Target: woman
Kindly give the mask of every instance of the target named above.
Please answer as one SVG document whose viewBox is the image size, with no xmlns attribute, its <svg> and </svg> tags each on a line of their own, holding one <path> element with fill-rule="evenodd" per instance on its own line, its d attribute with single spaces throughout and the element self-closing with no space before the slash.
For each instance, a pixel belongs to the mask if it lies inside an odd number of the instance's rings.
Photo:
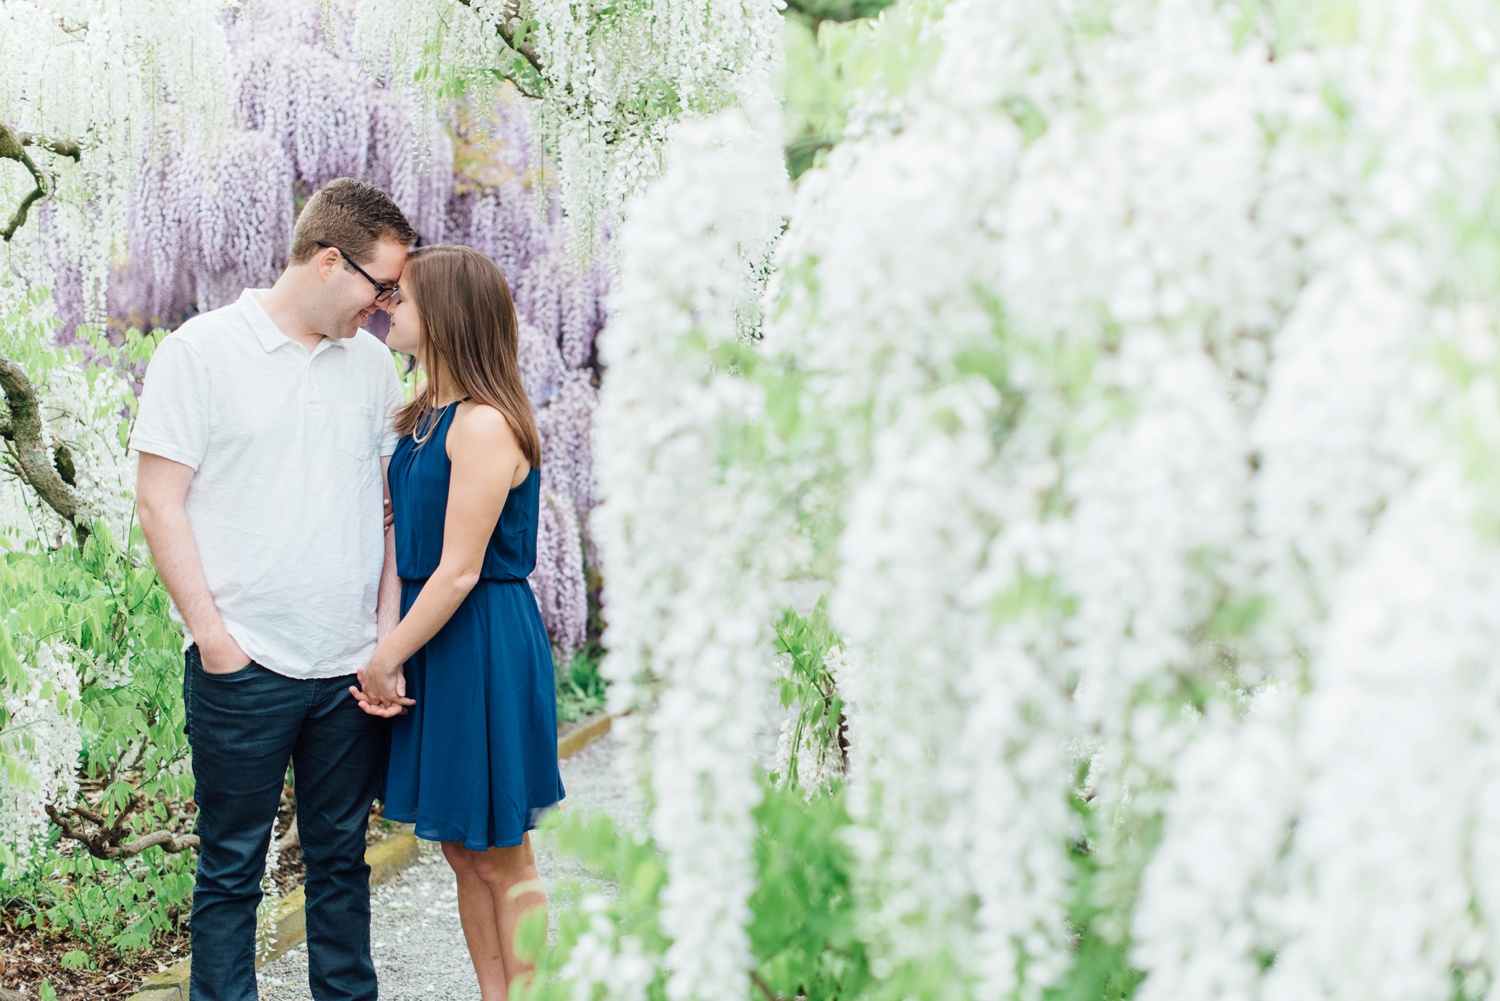
<svg viewBox="0 0 1500 1001">
<path fill-rule="evenodd" d="M 388 467 L 403 618 L 375 651 L 353 694 L 370 713 L 394 717 L 384 816 L 413 824 L 418 837 L 439 841 L 457 879 L 460 918 L 484 1001 L 505 1001 L 511 983 L 527 979 L 533 967 L 515 953 L 515 932 L 523 915 L 546 906 L 528 836 L 540 813 L 565 796 L 557 767 L 555 685 L 549 641 L 527 579 L 535 565 L 540 475 L 540 440 L 517 367 L 518 324 L 507 282 L 496 264 L 480 252 L 451 244 L 414 250 L 405 266 L 391 316 L 387 345 L 417 358 L 427 381 L 395 421 L 400 441 Z"/>
</svg>

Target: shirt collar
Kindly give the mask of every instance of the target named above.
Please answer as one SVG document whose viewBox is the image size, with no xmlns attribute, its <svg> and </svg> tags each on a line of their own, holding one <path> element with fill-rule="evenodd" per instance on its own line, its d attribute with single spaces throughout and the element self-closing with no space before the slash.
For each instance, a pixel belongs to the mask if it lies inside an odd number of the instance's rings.
<svg viewBox="0 0 1500 1001">
<path fill-rule="evenodd" d="M 264 350 L 269 353 L 285 345 L 301 347 L 279 329 L 259 301 L 259 297 L 267 293 L 268 289 L 254 289 L 246 288 L 238 301 L 242 314 Z M 325 337 L 314 353 L 327 349 L 337 348 L 344 349 L 345 340 Z"/>
</svg>

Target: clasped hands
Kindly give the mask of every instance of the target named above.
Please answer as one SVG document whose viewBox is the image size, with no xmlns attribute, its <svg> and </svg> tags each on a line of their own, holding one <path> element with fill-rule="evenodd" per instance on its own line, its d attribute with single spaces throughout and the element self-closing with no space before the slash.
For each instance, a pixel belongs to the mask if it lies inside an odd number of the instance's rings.
<svg viewBox="0 0 1500 1001">
<path fill-rule="evenodd" d="M 355 671 L 359 686 L 350 686 L 348 690 L 366 713 L 384 718 L 406 713 L 408 707 L 415 705 L 416 701 L 406 696 L 406 685 L 401 663 L 385 664 L 378 650 L 366 667 Z"/>
</svg>

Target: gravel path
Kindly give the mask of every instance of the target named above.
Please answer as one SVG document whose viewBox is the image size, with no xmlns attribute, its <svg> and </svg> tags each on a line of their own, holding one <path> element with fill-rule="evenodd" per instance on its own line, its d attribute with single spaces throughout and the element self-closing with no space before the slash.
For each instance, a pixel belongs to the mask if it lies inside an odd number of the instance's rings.
<svg viewBox="0 0 1500 1001">
<path fill-rule="evenodd" d="M 436 845 L 422 841 L 422 858 L 393 881 L 375 890 L 373 901 L 373 951 L 380 978 L 380 994 L 383 1001 L 478 1001 L 479 994 L 459 924 L 453 876 Z M 567 810 L 605 811 L 624 824 L 639 824 L 641 817 L 641 802 L 615 765 L 622 749 L 619 736 L 610 734 L 561 763 Z M 307 956 L 304 944 L 259 971 L 262 1001 L 311 1001 L 307 983 Z M 571 860 L 558 859 L 545 841 L 537 844 L 538 871 L 546 884 L 583 875 Z"/>
</svg>

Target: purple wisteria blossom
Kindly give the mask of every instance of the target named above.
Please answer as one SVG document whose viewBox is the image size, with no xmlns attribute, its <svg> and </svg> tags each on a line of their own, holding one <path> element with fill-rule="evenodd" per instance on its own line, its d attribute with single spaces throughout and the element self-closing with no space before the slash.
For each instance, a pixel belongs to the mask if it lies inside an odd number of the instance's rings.
<svg viewBox="0 0 1500 1001">
<path fill-rule="evenodd" d="M 537 566 L 530 579 L 555 648 L 565 657 L 585 642 L 587 627 L 587 594 L 582 538 L 570 499 L 544 487 L 539 520 Z"/>
<path fill-rule="evenodd" d="M 607 272 L 600 263 L 582 263 L 567 241 L 554 187 L 530 134 L 529 114 L 520 99 L 502 100 L 493 108 L 458 105 L 433 118 L 408 93 L 362 71 L 355 56 L 347 13 L 314 0 L 262 0 L 232 16 L 230 33 L 236 91 L 229 97 L 238 125 L 211 139 L 157 134 L 143 141 L 141 180 L 127 206 L 127 257 L 111 275 L 107 301 L 112 325 L 173 328 L 191 315 L 232 302 L 244 287 L 267 287 L 286 264 L 296 213 L 309 194 L 337 176 L 355 176 L 389 192 L 419 232 L 421 243 L 454 242 L 477 247 L 497 261 L 511 284 L 520 320 L 520 368 L 536 412 L 543 445 L 543 481 L 547 496 L 539 528 L 539 560 L 532 582 L 557 652 L 565 658 L 586 640 L 588 600 L 583 561 L 593 492 L 591 439 L 597 377 L 594 343 L 600 327 Z M 55 294 L 67 339 L 85 319 L 86 275 L 69 262 L 60 260 Z M 377 313 L 371 331 L 383 337 L 385 314 Z"/>
</svg>

